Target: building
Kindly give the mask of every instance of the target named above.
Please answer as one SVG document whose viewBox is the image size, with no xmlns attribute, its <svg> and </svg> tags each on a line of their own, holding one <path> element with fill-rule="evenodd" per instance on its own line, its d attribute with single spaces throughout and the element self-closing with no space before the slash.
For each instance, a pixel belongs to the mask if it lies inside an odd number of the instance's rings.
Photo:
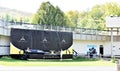
<svg viewBox="0 0 120 71">
<path fill-rule="evenodd" d="M 34 25 L 23 23 L 22 24 L 18 22 L 13 23 L 7 22 L 3 21 L 5 20 L 0 20 L 0 48 L 1 52 L 0 50 L 0 55 L 9 55 L 10 51 L 9 53 L 10 47 L 9 49 L 10 43 L 10 32 L 11 28 L 16 28 L 29 29 L 44 30 L 49 30 L 53 31 L 55 30 L 60 31 L 64 31 L 73 32 L 73 44 L 72 46 L 73 50 L 77 52 L 77 55 L 86 55 L 89 49 L 89 48 L 93 48 L 94 47 L 96 49 L 97 53 L 97 55 L 101 55 L 105 56 L 110 57 L 113 55 L 120 55 L 120 37 L 119 37 L 120 35 L 118 31 L 120 30 L 115 28 L 114 27 L 113 38 L 113 47 L 111 47 L 111 30 L 107 29 L 109 30 L 102 30 L 104 31 L 94 29 L 78 28 L 74 28 L 64 27 L 56 26 L 40 25 Z"/>
</svg>

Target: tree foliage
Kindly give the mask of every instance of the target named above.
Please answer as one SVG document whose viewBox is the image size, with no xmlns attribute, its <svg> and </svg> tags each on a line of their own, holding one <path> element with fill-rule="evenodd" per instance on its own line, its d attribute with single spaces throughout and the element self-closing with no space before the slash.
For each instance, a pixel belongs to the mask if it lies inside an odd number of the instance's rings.
<svg viewBox="0 0 120 71">
<path fill-rule="evenodd" d="M 66 26 L 67 23 L 66 18 L 64 14 L 65 13 L 61 11 L 59 7 L 56 6 L 55 8 L 50 2 L 43 2 L 37 12 L 34 16 L 33 19 L 33 23 L 42 24 L 53 25 Z"/>
<path fill-rule="evenodd" d="M 11 15 L 7 14 L 4 16 L 2 17 L 6 20 L 4 21 L 13 21 L 20 22 L 21 18 L 23 22 L 31 22 L 29 23 L 40 24 L 53 25 L 74 27 L 81 28 L 85 28 L 98 29 L 102 30 L 106 29 L 105 24 L 105 17 L 108 16 L 112 15 L 114 16 L 118 15 L 116 16 L 120 17 L 120 5 L 118 3 L 112 2 L 104 4 L 98 5 L 96 5 L 90 9 L 86 11 L 79 11 L 81 12 L 75 11 L 69 11 L 64 13 L 58 6 L 54 6 L 49 2 L 43 2 L 40 6 L 37 12 L 32 17 L 32 23 L 31 21 L 31 19 L 27 17 L 21 17 L 23 18 L 17 17 L 18 18 L 14 17 L 14 19 Z"/>
<path fill-rule="evenodd" d="M 66 13 L 67 19 L 69 22 L 68 22 L 71 27 L 77 27 L 78 23 L 77 25 L 79 13 L 78 11 L 70 11 Z"/>
<path fill-rule="evenodd" d="M 106 16 L 111 15 L 115 15 L 120 16 L 120 5 L 119 4 L 115 2 L 110 2 L 112 3 L 107 3 L 103 5 L 104 8 L 106 13 L 105 14 Z"/>
<path fill-rule="evenodd" d="M 80 12 L 77 13 L 77 17 L 76 15 L 75 17 L 76 13 L 75 11 L 70 11 L 67 13 L 66 14 L 70 21 L 70 23 L 73 23 L 71 24 L 76 25 L 77 23 L 77 27 L 82 28 L 86 28 L 97 29 L 104 30 L 105 28 L 105 17 L 108 16 L 113 15 L 113 16 L 117 15 L 119 18 L 120 14 L 120 5 L 114 2 L 109 2 L 111 3 L 108 3 L 100 5 L 96 5 L 92 8 L 91 9 L 86 11 Z M 74 21 L 77 19 L 77 22 Z"/>
</svg>

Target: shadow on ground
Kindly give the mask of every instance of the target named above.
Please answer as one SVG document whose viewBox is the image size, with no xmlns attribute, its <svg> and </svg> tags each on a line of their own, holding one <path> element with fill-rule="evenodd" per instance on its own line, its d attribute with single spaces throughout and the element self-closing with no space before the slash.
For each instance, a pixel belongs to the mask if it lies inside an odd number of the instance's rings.
<svg viewBox="0 0 120 71">
<path fill-rule="evenodd" d="M 78 57 L 74 57 L 71 59 L 61 59 L 63 60 L 59 59 L 36 59 L 22 60 L 14 59 L 8 56 L 5 56 L 1 58 L 0 61 L 11 62 L 24 62 L 22 61 L 28 62 L 26 61 L 33 62 L 77 62 L 90 61 L 97 61 L 100 60 L 96 58 L 92 58 Z"/>
</svg>

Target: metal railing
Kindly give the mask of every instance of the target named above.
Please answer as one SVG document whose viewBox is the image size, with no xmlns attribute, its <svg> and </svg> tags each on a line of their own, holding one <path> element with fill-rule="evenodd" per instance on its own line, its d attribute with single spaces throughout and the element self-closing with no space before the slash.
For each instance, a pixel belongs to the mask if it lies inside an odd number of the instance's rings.
<svg viewBox="0 0 120 71">
<path fill-rule="evenodd" d="M 22 23 L 22 24 L 18 22 L 14 23 L 9 23 L 7 26 L 10 28 L 18 28 L 27 29 L 40 30 L 44 30 L 57 31 L 70 32 L 72 32 L 78 34 L 85 34 L 98 35 L 109 35 L 109 32 L 106 30 L 100 30 L 94 29 L 80 28 L 75 28 L 63 26 L 59 26 L 47 25 L 43 25 L 39 24 L 37 25 Z"/>
<path fill-rule="evenodd" d="M 111 33 L 106 30 L 100 30 L 94 29 L 80 28 L 75 28 L 63 26 L 59 26 L 49 25 L 43 25 L 39 24 L 35 25 L 29 23 L 28 25 L 28 23 L 14 22 L 13 23 L 2 21 L 4 20 L 1 21 L 0 19 L 0 29 L 2 29 L 2 31 L 7 31 L 3 33 L 8 33 L 9 34 L 10 33 L 10 29 L 13 28 L 29 29 L 38 30 L 47 30 L 54 31 L 69 32 L 73 32 L 74 34 L 78 34 L 93 35 L 111 35 L 109 34 Z"/>
</svg>

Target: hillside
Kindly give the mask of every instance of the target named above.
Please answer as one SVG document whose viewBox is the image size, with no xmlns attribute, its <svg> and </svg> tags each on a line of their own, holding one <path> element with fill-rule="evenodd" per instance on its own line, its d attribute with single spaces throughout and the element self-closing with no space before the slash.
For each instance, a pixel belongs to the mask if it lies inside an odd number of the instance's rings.
<svg viewBox="0 0 120 71">
<path fill-rule="evenodd" d="M 0 16 L 6 16 L 4 15 L 8 14 L 13 17 L 28 17 L 32 16 L 32 13 L 29 13 L 20 11 L 13 9 L 6 8 L 2 7 L 0 7 Z"/>
</svg>

